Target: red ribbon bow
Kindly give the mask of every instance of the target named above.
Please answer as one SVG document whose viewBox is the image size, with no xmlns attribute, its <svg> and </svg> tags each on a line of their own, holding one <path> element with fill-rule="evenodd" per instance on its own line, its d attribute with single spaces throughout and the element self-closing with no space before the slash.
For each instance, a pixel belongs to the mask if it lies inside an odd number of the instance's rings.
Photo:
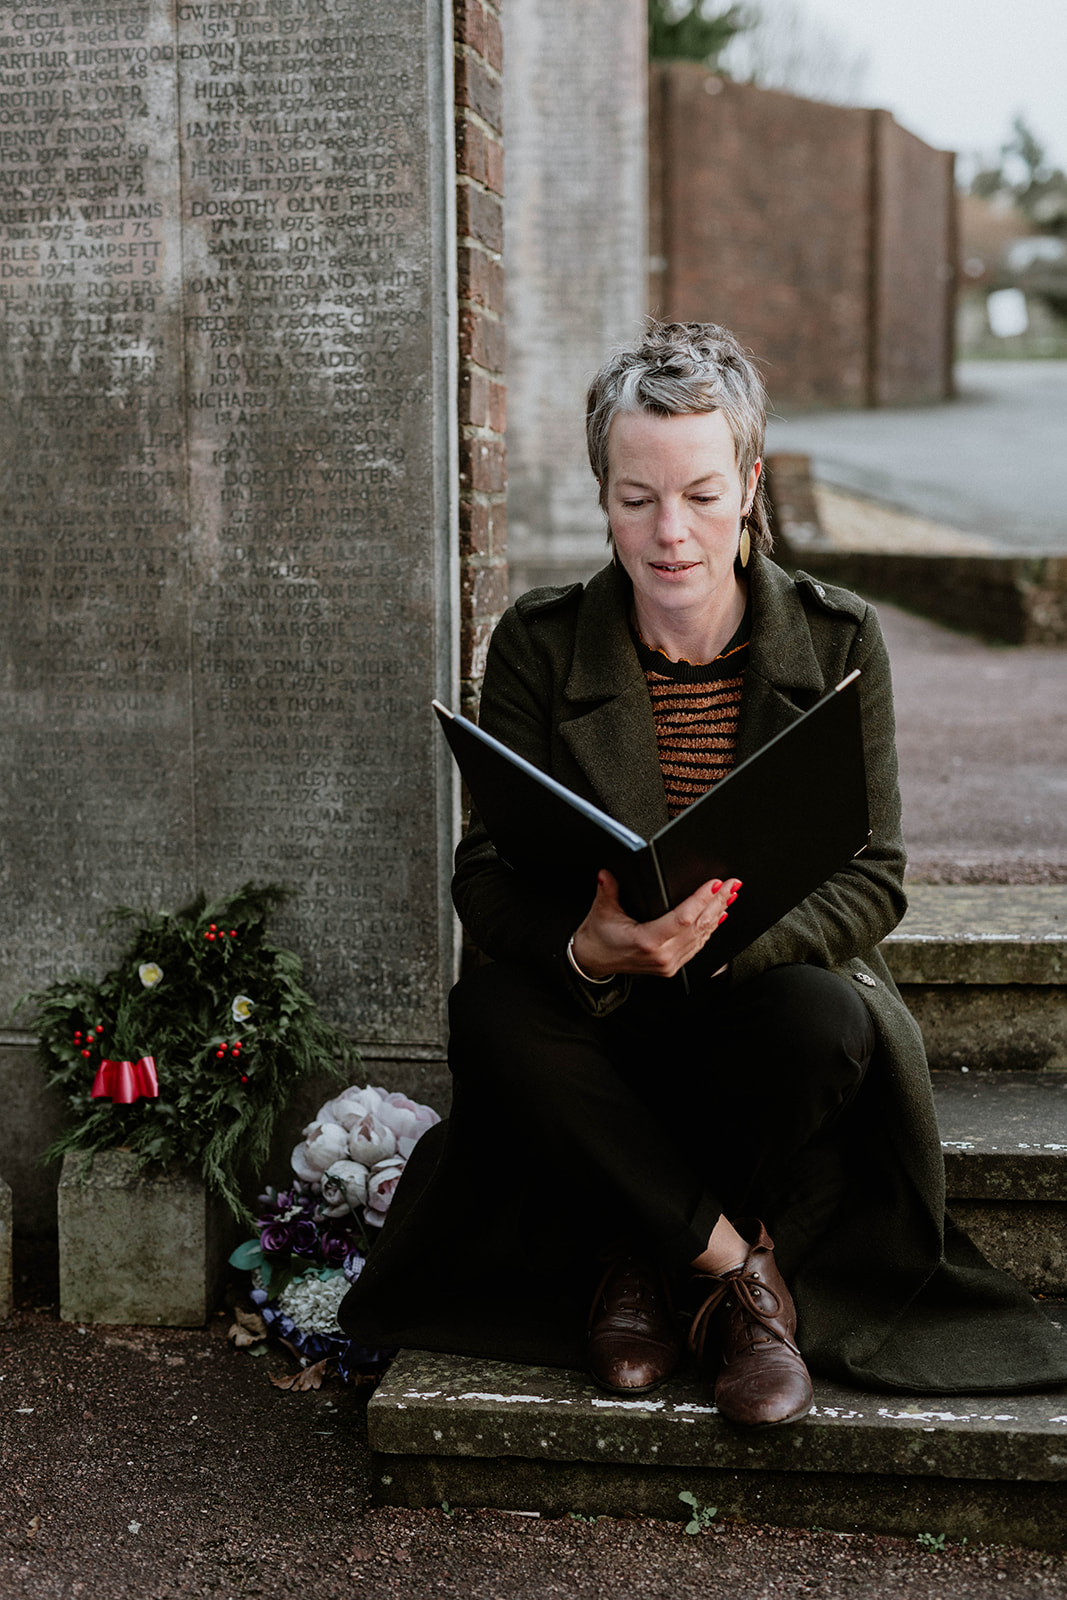
<svg viewBox="0 0 1067 1600">
<path fill-rule="evenodd" d="M 109 1098 L 116 1104 L 130 1104 L 140 1097 L 157 1098 L 159 1091 L 155 1064 L 153 1056 L 144 1056 L 137 1061 L 104 1059 L 96 1074 L 91 1092 L 93 1098 Z"/>
</svg>

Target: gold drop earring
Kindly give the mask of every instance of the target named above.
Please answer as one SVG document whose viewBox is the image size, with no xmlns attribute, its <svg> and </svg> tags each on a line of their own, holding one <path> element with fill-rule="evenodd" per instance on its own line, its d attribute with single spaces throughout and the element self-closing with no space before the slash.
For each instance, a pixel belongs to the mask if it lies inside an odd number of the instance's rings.
<svg viewBox="0 0 1067 1600">
<path fill-rule="evenodd" d="M 742 569 L 746 568 L 749 562 L 751 551 L 751 539 L 748 524 L 748 514 L 746 513 L 742 521 L 738 550 L 738 559 Z"/>
</svg>

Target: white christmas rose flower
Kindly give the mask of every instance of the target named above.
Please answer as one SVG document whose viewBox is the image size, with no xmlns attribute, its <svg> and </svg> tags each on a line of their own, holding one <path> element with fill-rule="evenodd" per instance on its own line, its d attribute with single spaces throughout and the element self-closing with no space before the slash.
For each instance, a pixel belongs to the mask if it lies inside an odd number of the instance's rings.
<svg viewBox="0 0 1067 1600">
<path fill-rule="evenodd" d="M 322 1177 L 321 1186 L 326 1216 L 337 1218 L 343 1217 L 365 1204 L 368 1190 L 368 1171 L 361 1163 L 342 1159 L 331 1164 Z"/>
<path fill-rule="evenodd" d="M 396 1154 L 397 1150 L 396 1136 L 388 1126 L 368 1111 L 362 1119 L 351 1126 L 348 1132 L 348 1154 L 370 1170 L 379 1162 Z"/>
<path fill-rule="evenodd" d="M 239 994 L 234 998 L 231 1008 L 231 1014 L 234 1021 L 238 1023 L 247 1021 L 254 1009 L 255 1003 L 249 996 Z"/>
<path fill-rule="evenodd" d="M 145 962 L 138 967 L 138 975 L 142 984 L 146 988 L 152 988 L 160 982 L 164 974 L 160 966 L 154 962 Z"/>
<path fill-rule="evenodd" d="M 378 1162 L 371 1172 L 368 1184 L 366 1206 L 364 1216 L 367 1224 L 378 1227 L 382 1226 L 398 1182 L 406 1163 L 403 1157 L 396 1155 Z"/>
<path fill-rule="evenodd" d="M 348 1136 L 344 1128 L 335 1123 L 314 1122 L 305 1127 L 303 1141 L 294 1148 L 291 1159 L 292 1168 L 297 1177 L 318 1189 L 324 1172 L 337 1160 L 348 1158 Z"/>
</svg>

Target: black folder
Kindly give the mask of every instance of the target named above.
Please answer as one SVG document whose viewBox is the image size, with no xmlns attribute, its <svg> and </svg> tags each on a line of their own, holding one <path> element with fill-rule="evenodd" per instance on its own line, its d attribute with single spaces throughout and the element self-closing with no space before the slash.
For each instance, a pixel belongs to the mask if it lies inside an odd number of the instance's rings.
<svg viewBox="0 0 1067 1600">
<path fill-rule="evenodd" d="M 597 870 L 608 868 L 618 880 L 622 905 L 638 921 L 649 921 L 672 909 L 708 879 L 738 877 L 743 886 L 727 917 L 684 973 L 691 982 L 715 971 L 764 932 L 867 845 L 870 837 L 857 670 L 647 841 L 542 771 L 467 719 L 432 702 L 478 812 L 499 855 L 517 871 L 550 888 L 554 882 L 574 888 L 575 876 L 587 878 L 591 903 Z"/>
</svg>

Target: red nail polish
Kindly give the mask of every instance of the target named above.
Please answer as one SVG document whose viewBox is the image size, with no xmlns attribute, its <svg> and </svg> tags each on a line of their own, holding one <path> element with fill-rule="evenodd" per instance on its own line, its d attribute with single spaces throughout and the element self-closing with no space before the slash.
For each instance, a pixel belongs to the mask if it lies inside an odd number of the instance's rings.
<svg viewBox="0 0 1067 1600">
<path fill-rule="evenodd" d="M 728 912 L 724 911 L 719 918 L 718 921 L 720 925 L 727 918 Z"/>
</svg>

